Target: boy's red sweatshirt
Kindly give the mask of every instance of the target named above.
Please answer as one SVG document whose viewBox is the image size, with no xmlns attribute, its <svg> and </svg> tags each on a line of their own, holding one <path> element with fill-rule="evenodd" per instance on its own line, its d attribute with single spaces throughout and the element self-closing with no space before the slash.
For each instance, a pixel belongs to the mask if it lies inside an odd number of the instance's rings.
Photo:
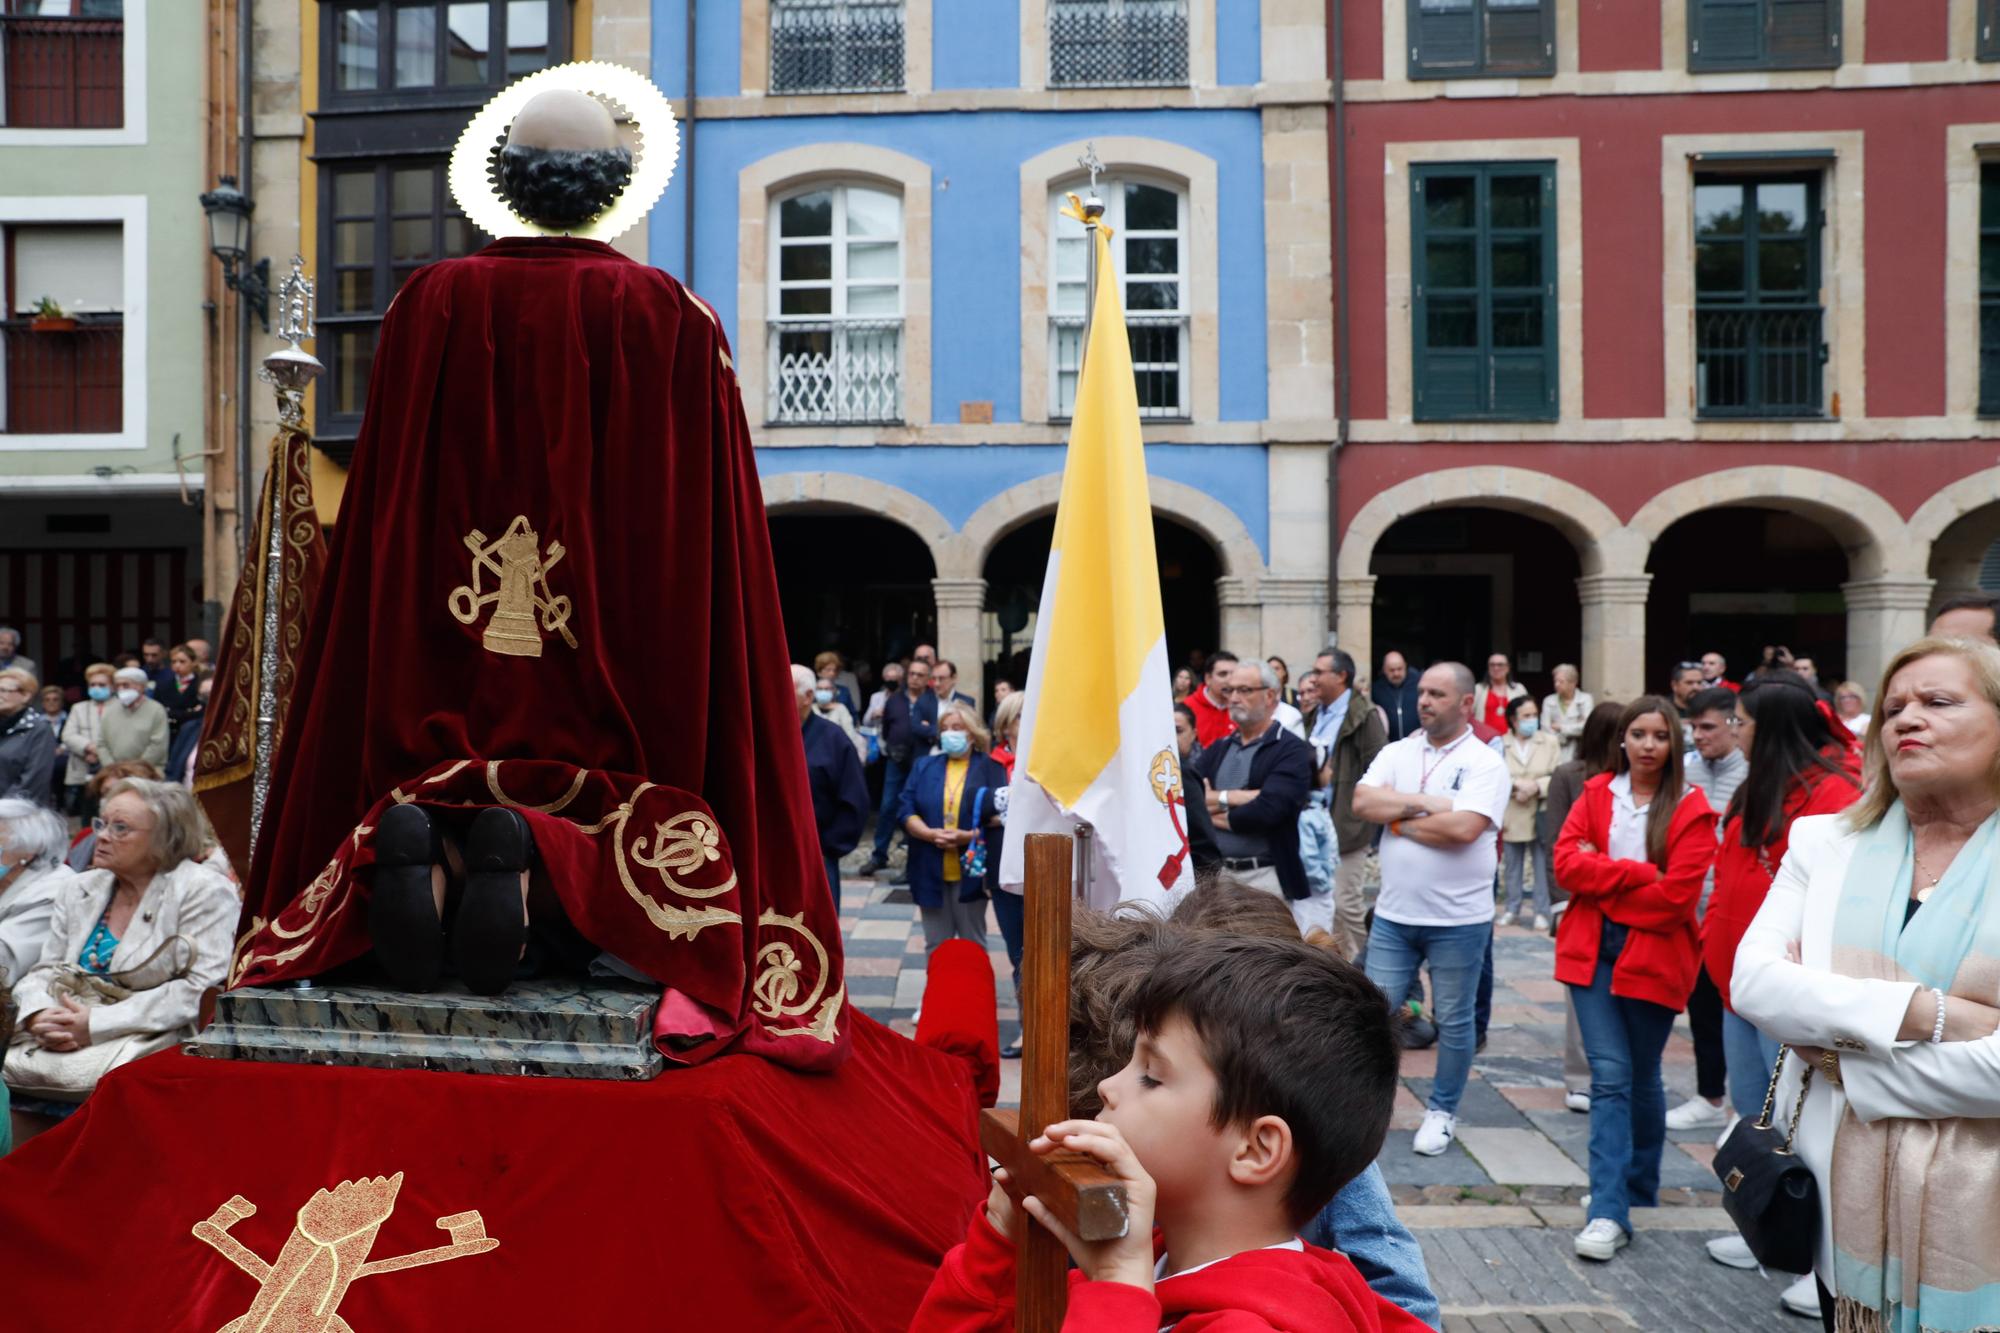
<svg viewBox="0 0 2000 1333">
<path fill-rule="evenodd" d="M 1308 1245 L 1304 1250 L 1262 1249 L 1244 1252 L 1189 1273 L 1161 1280 L 1152 1293 L 1123 1283 L 1089 1281 L 1073 1270 L 1064 1333 L 1153 1333 L 1170 1324 L 1179 1333 L 1428 1333 L 1428 1326 L 1373 1292 L 1346 1256 Z M 992 1227 L 983 1206 L 976 1211 L 967 1240 L 947 1254 L 911 1326 L 911 1333 L 1011 1333 L 1015 1326 L 1015 1253 L 1013 1245 Z"/>
</svg>

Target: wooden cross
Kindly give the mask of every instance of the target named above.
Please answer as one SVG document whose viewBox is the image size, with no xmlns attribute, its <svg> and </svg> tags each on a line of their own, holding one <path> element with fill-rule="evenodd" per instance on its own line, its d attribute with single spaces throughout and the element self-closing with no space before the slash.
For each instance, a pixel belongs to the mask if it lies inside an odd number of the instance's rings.
<svg viewBox="0 0 2000 1333">
<path fill-rule="evenodd" d="M 1122 1185 L 1090 1157 L 1067 1151 L 1039 1157 L 1026 1144 L 1049 1124 L 1069 1118 L 1069 1021 L 1073 840 L 1061 834 L 1035 834 L 1025 841 L 1023 986 L 1021 1000 L 1024 1027 L 1020 1111 L 986 1110 L 981 1115 L 981 1148 L 1011 1174 L 1017 1207 L 1021 1196 L 1034 1195 L 1074 1234 L 1089 1241 L 1114 1239 L 1127 1233 L 1126 1201 Z M 1024 1233 L 1017 1261 L 1017 1333 L 1058 1333 L 1066 1311 L 1068 1254 L 1060 1240 L 1024 1214 Z"/>
</svg>

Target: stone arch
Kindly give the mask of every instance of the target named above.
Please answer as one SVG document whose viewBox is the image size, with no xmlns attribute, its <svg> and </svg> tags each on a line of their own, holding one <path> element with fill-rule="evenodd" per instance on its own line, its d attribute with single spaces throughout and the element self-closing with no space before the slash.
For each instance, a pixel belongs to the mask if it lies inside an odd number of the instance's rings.
<svg viewBox="0 0 2000 1333">
<path fill-rule="evenodd" d="M 1937 492 L 1916 509 L 1908 524 L 1912 545 L 1925 559 L 1927 571 L 1934 577 L 1933 605 L 1957 595 L 1979 592 L 1978 575 L 1985 553 L 2000 536 L 2000 468 L 1992 468 L 1964 477 Z"/>
<path fill-rule="evenodd" d="M 1062 474 L 1053 472 L 1003 491 L 979 507 L 958 532 L 950 556 L 939 556 L 939 577 L 980 578 L 987 558 L 996 542 L 1026 522 L 1053 512 L 1060 498 Z M 1258 545 L 1242 520 L 1227 505 L 1186 484 L 1155 477 L 1148 482 L 1153 512 L 1195 530 L 1213 545 L 1221 560 L 1224 577 L 1243 580 L 1253 585 L 1265 567 Z"/>
<path fill-rule="evenodd" d="M 1847 551 L 1850 581 L 1877 579 L 1890 574 L 1921 575 L 1924 567 L 1920 546 L 1914 550 L 1909 530 L 1891 503 L 1869 488 L 1833 473 L 1791 466 L 1766 465 L 1731 469 L 1697 477 L 1663 490 L 1635 513 L 1628 526 L 1639 539 L 1641 552 L 1648 551 L 1674 522 L 1704 510 L 1721 507 L 1761 506 L 1799 513 L 1826 528 Z"/>
<path fill-rule="evenodd" d="M 883 185 L 899 192 L 902 200 L 903 412 L 905 421 L 922 424 L 931 418 L 931 271 L 932 173 L 928 162 L 876 145 L 848 142 L 813 143 L 775 152 L 743 166 L 738 178 L 738 307 L 734 349 L 741 393 L 753 424 L 764 423 L 766 411 L 770 222 L 772 202 L 786 191 L 814 182 L 859 181 Z"/>
<path fill-rule="evenodd" d="M 1621 570 L 1631 562 L 1617 517 L 1598 497 L 1558 477 L 1525 469 L 1497 466 L 1450 469 L 1414 477 L 1380 492 L 1363 505 L 1346 528 L 1340 543 L 1339 578 L 1368 579 L 1375 545 L 1395 522 L 1418 511 L 1463 505 L 1503 509 L 1540 520 L 1560 530 L 1576 547 L 1582 573 L 1587 576 Z M 1642 551 L 1637 566 L 1644 567 Z"/>
<path fill-rule="evenodd" d="M 924 541 L 941 576 L 945 573 L 956 534 L 938 510 L 917 496 L 888 484 L 852 474 L 815 471 L 766 475 L 760 481 L 767 514 L 809 508 L 840 511 L 885 518 L 906 527 Z"/>
</svg>

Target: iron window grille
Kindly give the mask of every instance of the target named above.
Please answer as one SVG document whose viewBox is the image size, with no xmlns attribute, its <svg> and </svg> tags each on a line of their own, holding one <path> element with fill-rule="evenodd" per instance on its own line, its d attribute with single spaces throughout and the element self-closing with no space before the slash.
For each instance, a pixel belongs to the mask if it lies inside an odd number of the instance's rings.
<svg viewBox="0 0 2000 1333">
<path fill-rule="evenodd" d="M 1988 162 L 1981 165 L 1981 185 L 1979 255 L 1980 331 L 1979 356 L 1979 413 L 1983 416 L 2000 416 L 2000 162 Z"/>
<path fill-rule="evenodd" d="M 1105 223 L 1112 228 L 1114 262 L 1123 284 L 1123 301 L 1141 419 L 1182 422 L 1191 418 L 1189 382 L 1190 326 L 1186 262 L 1187 198 L 1180 188 L 1147 180 L 1105 178 L 1098 189 L 1106 204 Z M 1061 213 L 1068 186 L 1051 192 L 1053 264 L 1049 323 L 1050 419 L 1060 421 L 1072 418 L 1082 359 L 1090 257 L 1088 238 L 1081 224 Z"/>
<path fill-rule="evenodd" d="M 1820 211 L 1821 177 L 1795 174 L 1767 176 L 1698 175 L 1695 179 L 1696 407 L 1699 417 L 1784 418 L 1825 416 L 1823 370 L 1827 355 L 1821 294 L 1823 216 Z"/>
<path fill-rule="evenodd" d="M 1407 0 L 1410 41 L 1408 71 L 1411 80 L 1491 75 L 1542 76 L 1555 74 L 1553 0 Z"/>
<path fill-rule="evenodd" d="M 778 94 L 902 91 L 905 77 L 904 7 L 900 0 L 775 0 L 770 9 L 770 92 Z"/>
<path fill-rule="evenodd" d="M 817 186 L 778 200 L 773 207 L 771 266 L 772 308 L 767 332 L 770 375 L 766 416 L 771 424 L 894 424 L 903 421 L 903 347 L 901 199 L 893 193 L 860 185 Z"/>
<path fill-rule="evenodd" d="M 1187 0 L 1048 0 L 1049 84 L 1057 88 L 1186 86 L 1189 81 L 1188 66 L 1189 25 Z"/>
<path fill-rule="evenodd" d="M 487 240 L 457 209 L 448 191 L 444 161 L 397 161 L 341 164 L 321 171 L 321 275 L 318 315 L 319 348 L 328 368 L 316 396 L 321 433 L 352 436 L 359 428 L 368 395 L 371 367 L 382 320 L 394 295 L 416 270 L 439 259 L 469 254 Z"/>
<path fill-rule="evenodd" d="M 0 7 L 0 83 L 4 88 L 2 125 L 12 128 L 115 128 L 123 126 L 124 32 L 122 0 L 84 0 L 76 4 L 52 4 L 47 0 L 7 0 Z"/>
<path fill-rule="evenodd" d="M 1841 65 L 1841 0 L 1688 0 L 1688 69 L 1699 72 L 1750 69 L 1807 68 L 1833 68 Z"/>
<path fill-rule="evenodd" d="M 1555 420 L 1559 415 L 1555 164 L 1546 162 L 1422 165 L 1412 172 L 1412 325 L 1414 417 L 1421 421 L 1480 420 Z"/>
</svg>

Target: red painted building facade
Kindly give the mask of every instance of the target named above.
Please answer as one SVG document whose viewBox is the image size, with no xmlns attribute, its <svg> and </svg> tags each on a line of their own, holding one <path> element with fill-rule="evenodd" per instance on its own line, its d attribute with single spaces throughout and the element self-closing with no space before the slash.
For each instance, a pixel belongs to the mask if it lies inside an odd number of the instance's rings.
<svg viewBox="0 0 2000 1333">
<path fill-rule="evenodd" d="M 1944 597 L 1974 591 L 2000 528 L 2000 79 L 1993 4 L 1979 0 L 1348 0 L 1332 7 L 1340 83 L 1332 133 L 1337 282 L 1344 282 L 1345 437 L 1337 459 L 1338 640 L 1371 662 L 1393 647 L 1420 661 L 1508 650 L 1534 685 L 1560 661 L 1581 662 L 1586 689 L 1619 697 L 1662 686 L 1673 662 L 1720 649 L 1740 675 L 1769 643 L 1814 656 L 1824 679 L 1871 679 Z"/>
</svg>

